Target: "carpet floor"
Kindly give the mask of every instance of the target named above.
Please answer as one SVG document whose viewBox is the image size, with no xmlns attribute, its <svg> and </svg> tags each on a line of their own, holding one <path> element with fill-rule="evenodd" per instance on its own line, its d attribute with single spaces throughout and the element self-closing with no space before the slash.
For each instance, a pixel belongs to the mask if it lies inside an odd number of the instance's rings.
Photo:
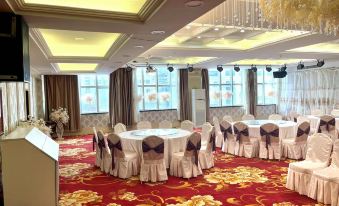
<svg viewBox="0 0 339 206">
<path fill-rule="evenodd" d="M 285 188 L 288 165 L 291 160 L 281 161 L 275 161 L 263 160 L 255 158 L 251 159 L 233 156 L 217 151 L 215 155 L 215 167 L 211 169 L 202 171 L 204 174 L 196 178 L 185 179 L 169 176 L 169 180 L 165 183 L 140 183 L 139 178 L 135 176 L 125 180 L 104 174 L 99 169 L 94 166 L 95 154 L 92 150 L 92 135 L 67 137 L 64 141 L 59 141 L 60 145 L 60 157 L 59 161 L 60 185 L 59 206 L 80 206 L 85 205 L 112 206 L 116 206 L 120 205 L 124 206 L 133 205 L 145 206 L 150 205 L 181 205 L 189 206 L 198 205 L 214 206 L 223 205 L 246 205 L 250 206 L 261 205 L 289 206 L 292 205 L 321 205 L 309 198 L 298 194 Z"/>
</svg>

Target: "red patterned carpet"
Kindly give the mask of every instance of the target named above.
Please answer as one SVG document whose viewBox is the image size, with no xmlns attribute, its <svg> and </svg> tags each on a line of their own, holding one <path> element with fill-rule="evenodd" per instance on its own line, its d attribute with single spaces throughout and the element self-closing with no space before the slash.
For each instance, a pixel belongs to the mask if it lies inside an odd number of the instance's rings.
<svg viewBox="0 0 339 206">
<path fill-rule="evenodd" d="M 269 161 L 257 159 L 251 159 L 236 157 L 219 152 L 217 152 L 215 160 L 215 167 L 209 170 L 204 170 L 204 175 L 187 180 L 170 176 L 168 181 L 165 183 L 150 184 L 146 183 L 140 184 L 138 177 L 134 177 L 124 180 L 103 174 L 99 169 L 94 167 L 94 157 L 95 153 L 92 150 L 92 135 L 88 135 L 69 138 L 60 142 L 60 206 L 101 205 L 99 206 L 138 205 L 142 206 L 151 205 L 186 205 L 184 206 L 203 205 L 213 206 L 222 205 L 285 205 L 318 205 L 313 200 L 286 189 L 284 186 L 286 180 L 288 161 Z"/>
</svg>

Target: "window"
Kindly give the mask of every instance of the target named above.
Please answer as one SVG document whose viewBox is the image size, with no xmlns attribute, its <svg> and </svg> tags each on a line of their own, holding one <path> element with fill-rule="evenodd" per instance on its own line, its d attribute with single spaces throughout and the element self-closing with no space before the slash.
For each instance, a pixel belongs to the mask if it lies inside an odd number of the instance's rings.
<svg viewBox="0 0 339 206">
<path fill-rule="evenodd" d="M 214 70 L 209 70 L 209 79 L 210 107 L 233 106 L 243 105 L 243 97 L 244 93 L 243 88 L 243 71 L 236 72 L 232 69 L 227 68 L 227 69 L 223 68 L 225 69 L 221 72 Z"/>
<path fill-rule="evenodd" d="M 138 110 L 157 110 L 176 109 L 177 107 L 178 92 L 177 83 L 177 71 L 169 72 L 166 67 L 156 67 L 156 72 L 152 73 L 146 73 L 146 67 L 137 67 L 136 72 L 137 94 L 139 103 L 138 104 Z"/>
<path fill-rule="evenodd" d="M 84 75 L 79 75 L 80 98 L 80 110 L 82 114 L 91 113 L 97 113 L 108 112 L 109 110 L 109 76 L 107 75 L 101 75 L 88 74 Z"/>
<path fill-rule="evenodd" d="M 276 104 L 277 90 L 277 80 L 273 78 L 273 72 L 268 72 L 264 69 L 259 69 L 258 67 L 257 74 L 257 104 L 261 105 L 268 104 Z"/>
</svg>

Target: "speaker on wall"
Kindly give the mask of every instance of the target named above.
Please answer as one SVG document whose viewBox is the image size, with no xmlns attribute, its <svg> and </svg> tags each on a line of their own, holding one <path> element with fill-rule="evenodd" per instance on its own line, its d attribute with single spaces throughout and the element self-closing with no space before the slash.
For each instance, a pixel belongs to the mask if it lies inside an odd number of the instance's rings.
<svg viewBox="0 0 339 206">
<path fill-rule="evenodd" d="M 0 81 L 23 81 L 28 82 L 30 79 L 29 46 L 29 32 L 28 27 L 22 16 L 11 14 L 13 13 L 0 13 L 0 64 Z"/>
</svg>

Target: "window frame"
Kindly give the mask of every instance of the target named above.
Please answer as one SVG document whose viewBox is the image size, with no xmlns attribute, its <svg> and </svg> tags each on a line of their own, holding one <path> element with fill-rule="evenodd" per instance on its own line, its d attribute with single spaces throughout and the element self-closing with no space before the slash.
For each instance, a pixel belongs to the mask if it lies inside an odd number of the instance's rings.
<svg viewBox="0 0 339 206">
<path fill-rule="evenodd" d="M 95 86 L 83 86 L 81 85 L 81 81 L 80 79 L 78 84 L 79 86 L 79 92 L 80 110 L 80 114 L 82 115 L 99 114 L 106 114 L 110 112 L 108 111 L 100 111 L 99 104 L 99 89 L 109 89 L 109 82 L 107 86 L 98 85 L 98 74 L 81 74 L 83 75 L 91 75 L 95 76 Z M 82 111 L 81 96 L 81 88 L 95 88 L 96 94 L 96 105 L 97 111 L 95 112 L 84 112 Z M 77 76 L 80 77 L 81 75 L 80 73 L 80 75 Z M 108 75 L 104 75 L 106 76 L 110 77 Z M 104 74 L 99 74 L 102 75 Z"/>
</svg>

